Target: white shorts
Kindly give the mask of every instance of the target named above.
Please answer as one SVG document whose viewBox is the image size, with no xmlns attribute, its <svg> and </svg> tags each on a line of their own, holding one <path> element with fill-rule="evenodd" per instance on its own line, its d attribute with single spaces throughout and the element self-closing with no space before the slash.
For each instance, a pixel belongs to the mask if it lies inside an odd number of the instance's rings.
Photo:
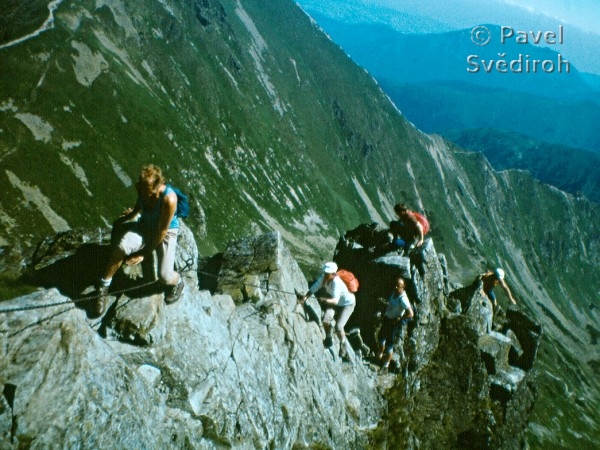
<svg viewBox="0 0 600 450">
<path fill-rule="evenodd" d="M 129 231 L 124 234 L 119 243 L 118 247 L 122 250 L 124 254 L 128 256 L 143 249 L 145 244 L 142 235 L 134 231 Z"/>
<path fill-rule="evenodd" d="M 175 255 L 177 244 L 177 237 L 179 232 L 179 228 L 170 228 L 165 238 L 161 244 L 156 249 L 158 260 L 158 271 L 161 282 L 167 285 L 175 285 L 179 280 L 179 275 L 174 270 Z M 145 243 L 142 235 L 134 229 L 125 233 L 121 239 L 118 246 L 123 253 L 127 256 L 144 249 Z"/>
</svg>

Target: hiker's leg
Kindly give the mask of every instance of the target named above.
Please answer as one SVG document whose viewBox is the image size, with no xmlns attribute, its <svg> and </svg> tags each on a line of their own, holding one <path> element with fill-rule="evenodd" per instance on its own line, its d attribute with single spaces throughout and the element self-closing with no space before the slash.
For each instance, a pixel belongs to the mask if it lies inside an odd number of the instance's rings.
<svg viewBox="0 0 600 450">
<path fill-rule="evenodd" d="M 378 360 L 382 360 L 384 354 L 386 341 L 384 340 L 380 340 L 379 345 L 377 356 Z"/>
<path fill-rule="evenodd" d="M 162 283 L 168 286 L 174 286 L 178 284 L 180 277 L 178 273 L 174 269 L 175 258 L 177 243 L 177 238 L 179 230 L 178 228 L 173 228 L 168 230 L 166 237 L 161 244 L 157 247 L 156 251 L 158 259 L 159 274 L 159 278 Z"/>
<path fill-rule="evenodd" d="M 384 315 L 380 330 L 378 335 L 379 341 L 378 359 L 382 360 L 386 347 L 386 343 L 391 342 L 391 331 L 392 331 L 390 319 Z"/>
<path fill-rule="evenodd" d="M 491 302 L 494 309 L 497 307 L 497 302 L 495 294 L 493 290 L 491 288 L 490 290 L 486 292 L 486 294 Z"/>
<path fill-rule="evenodd" d="M 385 359 L 384 364 L 383 362 L 384 367 L 389 367 L 389 365 L 393 359 L 393 348 L 389 349 L 388 349 L 385 354 Z"/>
<path fill-rule="evenodd" d="M 335 327 L 340 343 L 340 349 L 342 354 L 346 354 L 346 343 L 345 332 L 344 328 L 354 309 L 355 305 L 353 304 L 346 306 L 342 307 L 338 312 L 336 319 L 336 323 Z"/>
<path fill-rule="evenodd" d="M 394 321 L 397 319 L 387 319 L 387 330 L 388 338 L 385 346 L 383 359 L 383 363 L 382 367 L 386 370 L 388 369 L 390 364 L 393 359 L 394 351 L 394 346 L 397 341 L 399 331 L 400 327 L 398 323 Z"/>
<path fill-rule="evenodd" d="M 326 336 L 324 342 L 325 348 L 330 348 L 332 345 L 332 327 L 331 323 L 334 319 L 335 311 L 333 307 L 327 307 L 324 313 L 322 322 Z"/>
<path fill-rule="evenodd" d="M 109 259 L 101 276 L 103 280 L 107 281 L 112 280 L 113 276 L 118 270 L 121 266 L 126 255 L 117 247 L 112 249 L 110 254 Z"/>
<path fill-rule="evenodd" d="M 335 314 L 335 309 L 331 307 L 328 307 L 325 311 L 323 318 L 323 326 L 325 331 L 326 337 L 331 337 L 332 331 L 332 327 L 331 322 L 333 321 Z"/>
<path fill-rule="evenodd" d="M 94 315 L 97 317 L 103 315 L 106 310 L 108 292 L 113 278 L 127 256 L 142 249 L 144 245 L 143 239 L 140 234 L 133 232 L 126 232 L 123 236 L 118 245 L 114 246 L 111 250 L 110 256 L 104 271 L 102 274 L 97 287 L 96 301 L 93 310 Z"/>
<path fill-rule="evenodd" d="M 117 246 L 112 247 L 108 262 L 102 275 L 102 279 L 109 282 L 121 266 L 126 257 L 142 249 L 144 246 L 143 238 L 138 232 L 130 231 L 124 234 Z"/>
</svg>

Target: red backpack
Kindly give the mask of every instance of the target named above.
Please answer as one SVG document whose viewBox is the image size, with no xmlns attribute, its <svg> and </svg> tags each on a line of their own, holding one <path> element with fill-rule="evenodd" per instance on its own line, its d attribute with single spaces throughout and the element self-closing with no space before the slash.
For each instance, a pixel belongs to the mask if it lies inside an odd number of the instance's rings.
<svg viewBox="0 0 600 450">
<path fill-rule="evenodd" d="M 428 233 L 430 228 L 429 223 L 426 217 L 421 214 L 417 212 L 411 212 L 413 213 L 415 217 L 421 225 L 423 229 L 423 235 L 425 235 Z"/>
<path fill-rule="evenodd" d="M 354 293 L 358 291 L 359 287 L 359 283 L 355 276 L 350 272 L 343 269 L 339 269 L 336 273 L 348 288 L 349 292 Z"/>
</svg>

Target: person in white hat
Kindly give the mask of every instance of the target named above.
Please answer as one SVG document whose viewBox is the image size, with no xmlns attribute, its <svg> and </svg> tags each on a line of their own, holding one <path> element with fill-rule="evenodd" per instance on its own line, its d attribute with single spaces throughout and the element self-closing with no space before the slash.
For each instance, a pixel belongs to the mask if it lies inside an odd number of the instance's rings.
<svg viewBox="0 0 600 450">
<path fill-rule="evenodd" d="M 496 268 L 495 270 L 490 270 L 478 277 L 482 283 L 482 290 L 492 303 L 495 309 L 497 306 L 497 300 L 493 290 L 495 286 L 500 285 L 507 295 L 512 304 L 516 304 L 517 303 L 512 294 L 505 280 L 505 274 L 504 270 L 500 268 Z"/>
<path fill-rule="evenodd" d="M 304 302 L 311 295 L 315 294 L 319 289 L 324 288 L 328 297 L 319 297 L 319 301 L 324 311 L 323 324 L 325 330 L 326 336 L 324 344 L 327 349 L 332 346 L 332 321 L 335 320 L 335 330 L 340 342 L 340 356 L 344 359 L 347 355 L 347 345 L 344 328 L 354 309 L 356 303 L 354 294 L 349 291 L 347 286 L 337 274 L 338 268 L 336 262 L 328 262 L 323 265 L 323 272 L 307 292 L 299 301 Z"/>
</svg>

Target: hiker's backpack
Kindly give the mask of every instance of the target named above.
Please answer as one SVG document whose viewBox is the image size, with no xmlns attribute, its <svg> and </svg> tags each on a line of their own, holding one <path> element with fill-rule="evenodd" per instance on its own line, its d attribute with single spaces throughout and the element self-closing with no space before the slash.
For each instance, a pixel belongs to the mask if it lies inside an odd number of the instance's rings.
<svg viewBox="0 0 600 450">
<path fill-rule="evenodd" d="M 413 212 L 413 213 L 415 217 L 421 225 L 423 229 L 423 235 L 426 235 L 429 231 L 430 228 L 429 223 L 426 217 L 421 214 L 417 212 Z"/>
<path fill-rule="evenodd" d="M 187 218 L 189 215 L 189 205 L 188 196 L 177 188 L 170 185 L 168 185 L 175 193 L 177 197 L 177 207 L 175 215 L 180 218 Z"/>
<path fill-rule="evenodd" d="M 359 283 L 355 276 L 350 272 L 343 269 L 339 269 L 336 273 L 348 288 L 349 292 L 354 293 L 358 291 L 359 287 Z"/>
</svg>

